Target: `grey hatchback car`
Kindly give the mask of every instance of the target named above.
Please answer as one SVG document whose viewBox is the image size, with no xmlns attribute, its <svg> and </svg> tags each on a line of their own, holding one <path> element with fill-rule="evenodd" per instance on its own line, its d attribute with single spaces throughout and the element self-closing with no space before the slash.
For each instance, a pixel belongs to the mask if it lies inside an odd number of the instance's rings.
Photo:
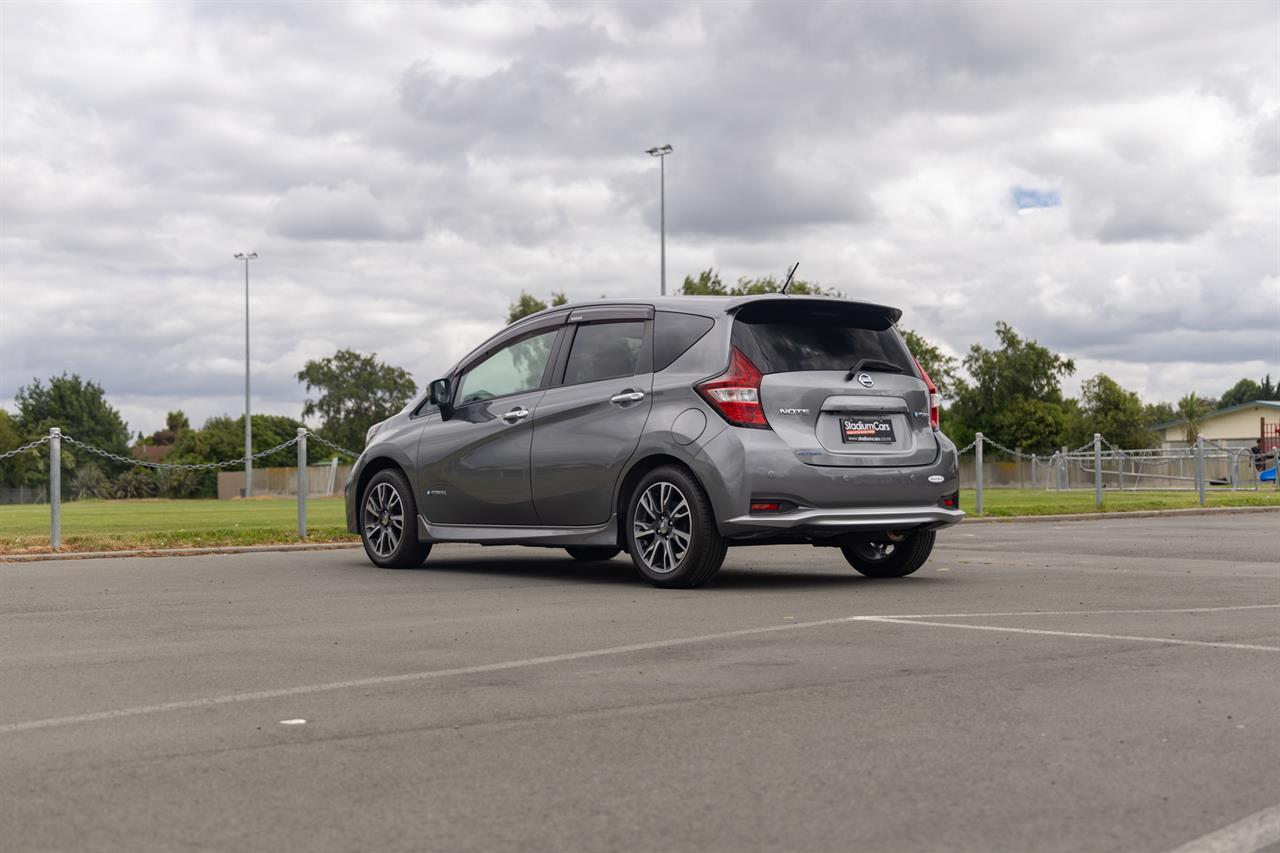
<svg viewBox="0 0 1280 853">
<path fill-rule="evenodd" d="M 674 297 L 582 303 L 545 310 L 508 326 L 461 360 L 420 399 L 370 430 L 346 487 L 347 527 L 361 535 L 368 557 L 380 567 L 418 567 L 438 541 L 564 548 L 574 560 L 608 560 L 626 551 L 641 576 L 660 587 L 699 587 L 719 570 L 729 545 L 806 544 L 839 548 L 853 569 L 872 577 L 905 577 L 928 560 L 938 528 L 960 521 L 957 449 L 939 429 L 939 396 L 894 326 L 902 312 L 892 307 L 830 298 L 772 295 L 748 297 Z"/>
</svg>

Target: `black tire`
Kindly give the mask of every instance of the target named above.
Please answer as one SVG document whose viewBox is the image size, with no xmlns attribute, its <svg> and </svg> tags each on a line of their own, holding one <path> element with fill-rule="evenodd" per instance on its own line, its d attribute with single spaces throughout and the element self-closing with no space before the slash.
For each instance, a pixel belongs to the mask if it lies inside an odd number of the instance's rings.
<svg viewBox="0 0 1280 853">
<path fill-rule="evenodd" d="M 586 562 L 597 562 L 611 560 L 621 552 L 621 548 L 611 547 L 574 547 L 565 547 L 566 552 L 575 560 Z"/>
<path fill-rule="evenodd" d="M 935 530 L 914 533 L 901 542 L 861 542 L 841 547 L 841 551 L 851 566 L 865 576 L 876 578 L 899 578 L 912 574 L 926 562 L 931 553 L 936 537 Z"/>
<path fill-rule="evenodd" d="M 407 479 L 399 469 L 389 468 L 376 473 L 365 486 L 358 506 L 357 517 L 366 554 L 375 565 L 384 568 L 415 568 L 423 564 L 431 550 L 431 543 L 420 542 L 417 537 L 417 516 L 415 499 Z"/>
<path fill-rule="evenodd" d="M 703 489 L 687 471 L 675 466 L 664 466 L 655 469 L 643 477 L 632 492 L 623 520 L 629 553 L 638 573 L 656 586 L 666 588 L 694 588 L 706 583 L 721 568 L 728 546 L 718 531 L 712 506 Z"/>
</svg>

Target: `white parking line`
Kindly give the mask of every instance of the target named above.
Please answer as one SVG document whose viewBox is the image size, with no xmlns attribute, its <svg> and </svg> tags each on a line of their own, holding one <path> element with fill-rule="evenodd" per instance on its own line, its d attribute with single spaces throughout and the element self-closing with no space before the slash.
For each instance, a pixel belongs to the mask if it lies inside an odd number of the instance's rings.
<svg viewBox="0 0 1280 853">
<path fill-rule="evenodd" d="M 1190 608 L 1140 609 L 1086 610 L 1064 611 L 1033 611 L 962 613 L 902 614 L 861 618 L 878 619 L 885 618 L 908 619 L 967 618 L 994 617 L 1048 616 L 1107 615 L 1158 614 L 1183 613 L 1202 613 L 1243 611 L 1265 609 L 1280 609 L 1280 603 L 1266 604 L 1221 606 Z"/>
<path fill-rule="evenodd" d="M 1060 631 L 962 623 L 926 621 L 918 617 L 898 617 L 864 616 L 856 617 L 856 621 L 952 628 L 1005 633 L 1111 640 L 1185 646 L 1221 648 L 1240 650 L 1280 652 L 1280 646 L 1271 646 L 1210 641 L 1182 640 L 1171 638 L 1107 634 L 1101 633 Z M 953 616 L 962 616 L 965 614 L 953 614 Z"/>
<path fill-rule="evenodd" d="M 426 671 L 233 694 L 116 709 L 76 715 L 32 720 L 0 725 L 0 735 L 32 730 L 111 720 L 136 716 L 303 695 L 343 689 L 377 686 L 507 670 L 673 647 L 740 637 L 848 623 L 859 617 L 841 617 L 807 622 L 789 622 L 784 624 L 590 650 L 464 667 Z"/>
<path fill-rule="evenodd" d="M 1280 842 L 1280 804 L 1262 810 L 1213 832 L 1178 847 L 1168 853 L 1256 853 L 1271 845 Z"/>
<path fill-rule="evenodd" d="M 141 706 L 128 707 L 83 714 L 0 724 L 0 735 L 168 712 L 312 694 L 343 689 L 369 687 L 509 670 L 772 633 L 859 622 L 911 625 L 1152 643 L 1171 645 L 1212 647 L 1254 651 L 1280 651 L 1280 647 L 1258 645 L 1091 633 L 1027 629 L 945 622 L 923 621 L 935 617 L 903 615 L 869 615 L 844 617 L 804 622 L 797 622 L 709 634 L 471 666 L 424 671 L 291 687 L 229 694 Z M 1142 610 L 1019 612 L 967 614 L 939 614 L 939 618 L 1156 613 L 1185 613 L 1280 608 L 1279 604 L 1222 607 Z"/>
</svg>

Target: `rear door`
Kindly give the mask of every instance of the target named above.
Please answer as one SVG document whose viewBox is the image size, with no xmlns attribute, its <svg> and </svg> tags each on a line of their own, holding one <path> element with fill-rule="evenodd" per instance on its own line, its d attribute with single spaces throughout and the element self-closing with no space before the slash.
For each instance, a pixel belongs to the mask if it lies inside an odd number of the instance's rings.
<svg viewBox="0 0 1280 853">
<path fill-rule="evenodd" d="M 572 311 L 553 381 L 539 402 L 534 417 L 531 465 L 534 505 L 540 523 L 546 526 L 585 526 L 606 523 L 611 513 L 613 495 L 625 461 L 634 453 L 650 410 L 652 383 L 652 308 L 611 307 Z"/>
<path fill-rule="evenodd" d="M 940 451 L 929 420 L 928 388 L 918 375 L 912 358 L 888 314 L 866 306 L 833 301 L 807 300 L 769 300 L 747 304 L 736 314 L 732 341 L 764 375 L 760 398 L 771 427 L 809 465 L 854 467 L 915 466 L 933 463 Z"/>
</svg>

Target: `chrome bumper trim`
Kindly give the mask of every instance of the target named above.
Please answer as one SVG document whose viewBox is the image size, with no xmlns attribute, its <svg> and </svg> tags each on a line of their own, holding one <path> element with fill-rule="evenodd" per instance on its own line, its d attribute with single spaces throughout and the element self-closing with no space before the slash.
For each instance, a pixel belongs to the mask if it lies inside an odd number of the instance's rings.
<svg viewBox="0 0 1280 853">
<path fill-rule="evenodd" d="M 801 528 L 843 528 L 856 529 L 951 525 L 960 522 L 965 516 L 963 510 L 927 507 L 873 507 L 838 509 L 806 509 L 783 514 L 736 516 L 727 523 L 747 527 L 784 529 Z"/>
</svg>

